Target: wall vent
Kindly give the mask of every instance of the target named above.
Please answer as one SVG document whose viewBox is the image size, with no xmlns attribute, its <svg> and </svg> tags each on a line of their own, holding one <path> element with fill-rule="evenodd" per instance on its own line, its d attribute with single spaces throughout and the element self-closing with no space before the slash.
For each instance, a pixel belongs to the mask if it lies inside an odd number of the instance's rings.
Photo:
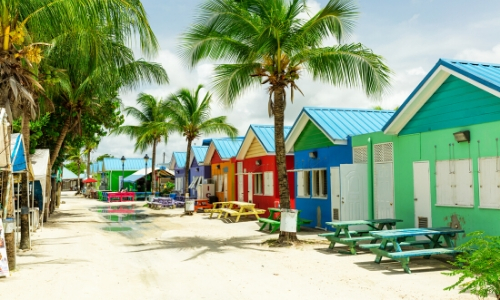
<svg viewBox="0 0 500 300">
<path fill-rule="evenodd" d="M 418 228 L 428 228 L 428 218 L 426 217 L 418 217 Z"/>
<path fill-rule="evenodd" d="M 367 163 L 368 161 L 367 146 L 361 146 L 357 147 L 353 147 L 353 163 Z"/>
<path fill-rule="evenodd" d="M 333 220 L 340 221 L 339 214 L 339 209 L 333 209 Z"/>
<path fill-rule="evenodd" d="M 374 155 L 373 153 L 375 163 L 379 163 L 392 162 L 393 160 L 393 143 L 385 143 L 381 144 L 375 144 L 373 147 Z"/>
</svg>

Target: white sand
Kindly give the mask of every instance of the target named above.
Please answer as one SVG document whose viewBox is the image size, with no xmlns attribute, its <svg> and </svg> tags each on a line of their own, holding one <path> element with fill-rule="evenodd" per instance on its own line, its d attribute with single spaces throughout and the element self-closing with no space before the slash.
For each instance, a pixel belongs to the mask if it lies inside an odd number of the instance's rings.
<svg viewBox="0 0 500 300">
<path fill-rule="evenodd" d="M 292 248 L 269 248 L 261 242 L 278 236 L 257 231 L 259 227 L 257 222 L 249 218 L 237 223 L 228 223 L 221 220 L 211 219 L 205 214 L 183 215 L 183 209 L 152 210 L 140 207 L 151 217 L 141 220 L 124 222 L 118 225 L 105 219 L 98 213 L 89 211 L 89 207 L 103 205 L 99 201 L 73 197 L 64 197 L 65 202 L 45 226 L 42 232 L 40 228 L 34 235 L 32 250 L 19 253 L 17 270 L 8 278 L 0 279 L 1 296 L 8 295 L 8 299 L 334 299 L 478 299 L 473 295 L 442 290 L 456 280 L 440 273 L 452 267 L 443 260 L 416 258 L 410 262 L 411 275 L 404 273 L 399 263 L 385 258 L 380 265 L 373 263 L 374 255 L 369 252 L 362 252 L 355 256 L 342 254 L 330 250 L 324 240 L 317 237 L 318 231 L 306 230 L 299 233 L 301 239 L 318 240 L 317 244 L 306 244 Z M 123 232 L 109 232 L 101 229 L 108 226 L 130 226 L 134 230 Z"/>
</svg>

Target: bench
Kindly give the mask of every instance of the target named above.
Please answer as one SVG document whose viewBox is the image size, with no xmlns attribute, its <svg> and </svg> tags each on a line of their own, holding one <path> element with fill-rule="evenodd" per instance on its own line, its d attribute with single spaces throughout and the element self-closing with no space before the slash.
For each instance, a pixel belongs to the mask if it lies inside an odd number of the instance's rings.
<svg viewBox="0 0 500 300">
<path fill-rule="evenodd" d="M 404 247 L 415 246 L 427 246 L 433 242 L 429 240 L 417 240 L 415 241 L 411 241 L 399 242 L 400 246 Z M 380 244 L 362 244 L 358 246 L 360 247 L 358 248 L 364 249 L 379 248 L 380 246 Z M 386 244 L 386 247 L 393 247 L 393 243 L 390 243 L 390 242 Z"/>
<path fill-rule="evenodd" d="M 280 228 L 280 221 L 270 219 L 266 218 L 259 218 L 259 223 L 264 223 L 259 230 L 261 231 L 266 227 L 264 226 L 269 225 L 269 226 L 270 233 L 273 233 Z"/>
<path fill-rule="evenodd" d="M 356 231 L 352 230 L 352 232 L 350 229 L 349 234 L 352 235 L 358 235 L 363 236 L 361 235 L 368 234 L 369 232 L 369 230 L 360 230 Z M 330 236 L 334 237 L 336 233 L 334 232 L 330 232 L 328 233 L 319 234 L 317 235 L 323 237 L 327 238 Z M 346 234 L 343 232 L 342 231 L 339 235 L 341 236 Z"/>
<path fill-rule="evenodd" d="M 349 248 L 349 252 L 354 255 L 356 254 L 355 245 L 356 247 L 357 242 L 362 241 L 373 241 L 377 239 L 371 236 L 360 236 L 350 237 L 336 236 L 333 234 L 320 234 L 318 235 L 327 238 L 330 242 L 329 249 L 333 249 L 336 243 L 338 242 L 347 245 Z"/>
<path fill-rule="evenodd" d="M 231 215 L 231 216 L 239 214 L 239 212 L 228 208 L 222 208 L 220 209 L 219 209 L 221 213 L 219 216 L 219 219 L 222 214 L 222 212 L 227 214 Z"/>
</svg>

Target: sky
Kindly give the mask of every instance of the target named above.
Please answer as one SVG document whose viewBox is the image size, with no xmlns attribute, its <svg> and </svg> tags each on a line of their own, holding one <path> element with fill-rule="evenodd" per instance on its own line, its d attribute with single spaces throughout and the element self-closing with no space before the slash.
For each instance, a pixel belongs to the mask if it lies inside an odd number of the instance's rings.
<svg viewBox="0 0 500 300">
<path fill-rule="evenodd" d="M 315 106 L 345 108 L 372 108 L 377 105 L 385 109 L 394 109 L 404 102 L 410 94 L 440 58 L 456 59 L 480 62 L 500 63 L 500 37 L 497 32 L 500 27 L 500 1 L 496 0 L 471 1 L 467 0 L 440 1 L 435 0 L 357 0 L 357 5 L 360 14 L 352 36 L 346 43 L 359 42 L 370 48 L 377 54 L 382 56 L 393 73 L 390 90 L 380 99 L 370 99 L 359 89 L 338 88 L 322 82 L 315 81 L 306 73 L 302 74 L 298 84 L 305 95 L 296 94 L 293 104 L 288 103 L 285 114 L 285 125 L 292 125 L 303 106 Z M 179 56 L 179 37 L 193 23 L 198 7 L 204 0 L 143 0 L 150 24 L 160 44 L 160 51 L 156 57 L 147 59 L 162 64 L 170 78 L 170 83 L 162 86 L 149 85 L 133 91 L 119 94 L 124 106 L 135 106 L 138 93 L 142 92 L 164 98 L 184 87 L 193 90 L 202 83 L 210 93 L 213 65 L 208 61 L 191 70 Z M 273 120 L 268 117 L 267 106 L 268 97 L 263 86 L 248 91 L 235 104 L 232 109 L 227 109 L 218 104 L 214 105 L 211 112 L 212 117 L 223 115 L 228 116 L 228 122 L 238 128 L 240 136 L 244 136 L 250 124 L 273 124 Z M 144 153 L 134 153 L 134 142 L 127 135 L 105 137 L 92 155 L 92 159 L 103 154 L 110 154 L 116 157 L 143 157 L 146 153 L 151 157 L 152 153 L 151 149 Z M 174 151 L 186 151 L 187 143 L 181 135 L 173 134 L 168 141 L 157 146 L 157 162 L 169 162 Z M 326 0 L 307 0 L 311 13 L 315 13 L 329 1 Z M 195 144 L 201 145 L 201 139 L 218 137 L 214 135 L 195 140 Z M 126 124 L 134 124 L 134 120 L 126 117 Z"/>
</svg>

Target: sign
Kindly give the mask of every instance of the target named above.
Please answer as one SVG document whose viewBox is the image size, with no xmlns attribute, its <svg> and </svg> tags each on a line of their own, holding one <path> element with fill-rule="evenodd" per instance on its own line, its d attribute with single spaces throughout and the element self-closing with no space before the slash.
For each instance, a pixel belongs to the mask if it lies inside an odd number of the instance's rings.
<svg viewBox="0 0 500 300">
<path fill-rule="evenodd" d="M 4 276 L 8 277 L 10 275 L 9 272 L 8 262 L 7 258 L 6 247 L 5 237 L 3 223 L 0 219 L 0 277 Z"/>
</svg>

